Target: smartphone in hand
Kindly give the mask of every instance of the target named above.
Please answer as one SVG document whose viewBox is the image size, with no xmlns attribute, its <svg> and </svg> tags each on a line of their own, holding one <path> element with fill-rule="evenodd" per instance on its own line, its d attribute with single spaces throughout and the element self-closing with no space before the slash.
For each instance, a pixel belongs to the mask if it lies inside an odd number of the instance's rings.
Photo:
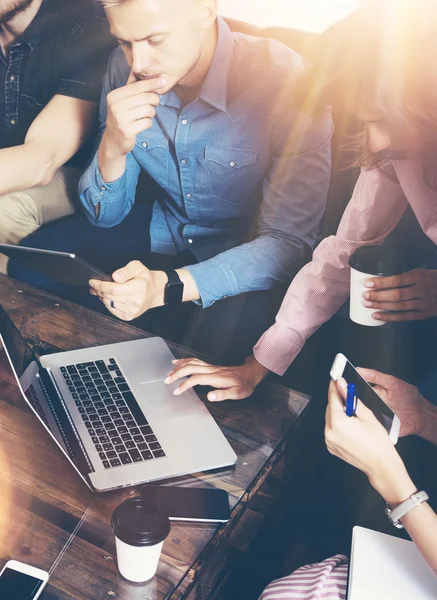
<svg viewBox="0 0 437 600">
<path fill-rule="evenodd" d="M 395 414 L 375 391 L 372 387 L 358 372 L 355 368 L 342 353 L 336 355 L 330 372 L 331 378 L 335 381 L 342 377 L 346 380 L 347 384 L 354 384 L 357 398 L 372 411 L 375 416 L 387 431 L 392 442 L 396 444 L 399 436 L 400 428 L 400 422 L 399 417 Z"/>
</svg>

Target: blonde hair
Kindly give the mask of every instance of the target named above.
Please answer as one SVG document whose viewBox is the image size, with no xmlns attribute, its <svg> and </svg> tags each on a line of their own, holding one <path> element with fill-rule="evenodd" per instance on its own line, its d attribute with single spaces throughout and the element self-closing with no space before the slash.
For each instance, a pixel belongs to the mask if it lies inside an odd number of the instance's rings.
<svg viewBox="0 0 437 600">
<path fill-rule="evenodd" d="M 311 67 L 301 82 L 298 96 L 305 109 L 316 113 L 327 103 L 334 108 L 347 109 L 355 115 L 361 110 L 375 106 L 382 117 L 402 128 L 406 124 L 424 140 L 425 152 L 434 154 L 437 147 L 437 24 L 437 8 L 435 0 L 364 0 L 360 8 L 347 18 L 333 26 L 321 36 L 317 63 Z M 354 139 L 352 146 L 359 152 L 356 164 L 363 166 L 374 166 L 394 156 L 385 152 L 375 155 L 368 150 L 365 130 Z"/>
</svg>

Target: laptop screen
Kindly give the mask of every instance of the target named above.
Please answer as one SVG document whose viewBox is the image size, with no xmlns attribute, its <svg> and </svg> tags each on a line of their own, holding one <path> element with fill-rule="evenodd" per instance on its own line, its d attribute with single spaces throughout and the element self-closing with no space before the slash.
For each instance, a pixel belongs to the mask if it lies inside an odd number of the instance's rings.
<svg viewBox="0 0 437 600">
<path fill-rule="evenodd" d="M 30 348 L 25 342 L 21 335 L 14 325 L 9 317 L 2 307 L 0 305 L 0 332 L 8 352 L 18 378 L 21 378 L 27 368 L 32 362 L 37 360 L 35 355 Z"/>
<path fill-rule="evenodd" d="M 27 344 L 18 330 L 15 326 L 6 312 L 0 304 L 0 343 L 2 340 L 21 388 L 28 402 L 32 406 L 38 417 L 61 448 L 67 457 L 84 480 L 89 485 L 85 475 L 90 469 L 85 459 L 66 413 L 61 405 L 49 376 L 41 366 L 36 356 Z"/>
</svg>

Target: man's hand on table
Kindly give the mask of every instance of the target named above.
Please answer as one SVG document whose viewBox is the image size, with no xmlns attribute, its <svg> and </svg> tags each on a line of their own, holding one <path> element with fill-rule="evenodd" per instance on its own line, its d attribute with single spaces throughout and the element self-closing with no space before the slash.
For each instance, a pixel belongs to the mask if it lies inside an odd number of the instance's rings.
<svg viewBox="0 0 437 600">
<path fill-rule="evenodd" d="M 167 275 L 162 271 L 151 271 L 139 261 L 133 261 L 112 274 L 114 282 L 108 282 L 96 280 L 90 280 L 90 293 L 98 297 L 111 313 L 122 320 L 129 321 L 138 317 L 148 310 L 163 305 L 164 301 L 164 289 L 167 282 Z"/>
<path fill-rule="evenodd" d="M 375 319 L 386 321 L 399 321 L 422 320 L 437 316 L 437 270 L 421 269 L 416 269 L 396 276 L 369 279 L 365 286 L 370 289 L 363 294 L 364 298 L 363 305 L 378 311 L 372 314 Z"/>
<path fill-rule="evenodd" d="M 94 280 L 89 281 L 91 295 L 97 296 L 113 315 L 125 321 L 130 321 L 140 316 L 147 311 L 164 305 L 165 288 L 168 280 L 167 274 L 163 271 L 149 269 L 139 261 L 132 261 L 112 274 L 113 282 Z M 184 285 L 183 301 L 194 301 L 200 299 L 200 295 L 193 277 L 187 269 L 175 269 Z"/>
<path fill-rule="evenodd" d="M 216 389 L 206 394 L 209 401 L 216 402 L 226 400 L 239 400 L 251 396 L 257 386 L 270 371 L 255 360 L 253 355 L 246 359 L 244 364 L 236 367 L 212 365 L 195 358 L 182 359 L 173 361 L 176 367 L 169 374 L 164 383 L 170 384 L 184 377 L 189 378 L 182 382 L 174 392 L 177 396 L 188 389 L 198 385 L 210 386 Z"/>
</svg>

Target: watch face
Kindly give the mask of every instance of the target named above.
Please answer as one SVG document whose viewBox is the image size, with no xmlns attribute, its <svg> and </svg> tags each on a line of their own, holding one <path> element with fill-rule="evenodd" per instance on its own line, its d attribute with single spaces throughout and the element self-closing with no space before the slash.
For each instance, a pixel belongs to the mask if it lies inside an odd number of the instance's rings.
<svg viewBox="0 0 437 600">
<path fill-rule="evenodd" d="M 182 302 L 184 286 L 182 282 L 178 281 L 180 282 L 174 283 L 168 282 L 166 286 L 165 291 L 164 301 L 165 305 L 170 305 L 179 304 Z"/>
<path fill-rule="evenodd" d="M 392 525 L 399 529 L 403 529 L 404 528 L 401 522 L 398 519 L 397 521 L 393 520 L 391 513 L 392 513 L 392 509 L 388 506 L 386 506 L 385 510 L 385 514 L 386 514 L 389 520 Z"/>
</svg>

